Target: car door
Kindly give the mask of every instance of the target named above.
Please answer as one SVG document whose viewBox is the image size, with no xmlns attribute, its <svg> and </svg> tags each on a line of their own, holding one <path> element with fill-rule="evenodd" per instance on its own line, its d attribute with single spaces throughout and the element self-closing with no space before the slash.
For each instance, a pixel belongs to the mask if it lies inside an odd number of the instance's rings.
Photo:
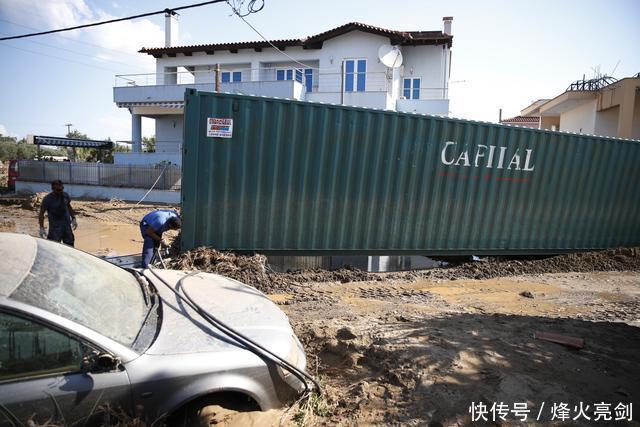
<svg viewBox="0 0 640 427">
<path fill-rule="evenodd" d="M 52 326 L 9 311 L 0 311 L 0 426 L 21 425 L 31 419 L 38 425 L 48 422 L 64 425 L 101 425 L 107 416 L 113 418 L 131 412 L 131 398 L 130 383 L 126 372 L 123 368 L 97 373 L 81 369 L 83 358 L 97 349 L 74 336 Z"/>
</svg>

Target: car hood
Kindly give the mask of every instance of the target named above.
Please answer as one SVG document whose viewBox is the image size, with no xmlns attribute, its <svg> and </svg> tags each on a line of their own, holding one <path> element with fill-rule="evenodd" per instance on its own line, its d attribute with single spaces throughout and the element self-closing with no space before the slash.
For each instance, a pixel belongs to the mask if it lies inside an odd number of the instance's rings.
<svg viewBox="0 0 640 427">
<path fill-rule="evenodd" d="M 276 305 L 263 294 L 254 288 L 234 280 L 218 275 L 206 273 L 189 273 L 172 270 L 145 270 L 144 275 L 153 283 L 162 299 L 162 322 L 159 335 L 151 346 L 145 353 L 151 355 L 162 355 L 207 352 L 236 351 L 242 347 L 237 342 L 206 322 L 200 315 L 187 306 L 186 301 L 176 296 L 167 285 L 184 295 L 185 291 L 198 305 L 220 321 L 242 334 L 280 356 L 285 357 L 290 350 L 293 333 L 287 317 Z"/>
</svg>

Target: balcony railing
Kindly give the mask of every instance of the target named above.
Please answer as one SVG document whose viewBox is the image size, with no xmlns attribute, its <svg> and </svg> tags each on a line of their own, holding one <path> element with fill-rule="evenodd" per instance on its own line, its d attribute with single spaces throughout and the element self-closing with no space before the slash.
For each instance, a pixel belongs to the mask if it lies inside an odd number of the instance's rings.
<svg viewBox="0 0 640 427">
<path fill-rule="evenodd" d="M 345 94 L 363 92 L 392 93 L 394 88 L 393 78 L 391 72 L 376 72 L 356 73 L 351 76 L 339 71 L 326 71 L 314 69 L 311 75 L 305 74 L 305 69 L 280 68 L 275 67 L 254 69 L 246 68 L 236 69 L 221 69 L 221 83 L 225 85 L 239 85 L 249 82 L 270 82 L 295 80 L 302 84 L 308 92 L 322 94 Z M 161 86 L 199 84 L 215 84 L 216 80 L 215 70 L 196 70 L 159 73 L 115 75 L 115 87 L 152 86 Z M 447 99 L 447 88 L 435 88 L 425 87 L 420 89 L 420 99 Z M 396 80 L 396 92 L 398 97 L 402 98 L 402 77 L 400 81 Z M 358 80 L 365 82 L 358 86 Z M 284 73 L 277 72 L 285 69 Z M 287 74 L 287 69 L 292 72 Z"/>
</svg>

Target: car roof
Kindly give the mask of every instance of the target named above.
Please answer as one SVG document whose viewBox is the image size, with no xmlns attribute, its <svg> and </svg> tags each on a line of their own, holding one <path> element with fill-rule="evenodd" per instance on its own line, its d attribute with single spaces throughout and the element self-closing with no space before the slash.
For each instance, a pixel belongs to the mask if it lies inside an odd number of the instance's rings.
<svg viewBox="0 0 640 427">
<path fill-rule="evenodd" d="M 0 277 L 3 277 L 0 281 L 0 296 L 10 296 L 30 271 L 35 259 L 37 251 L 36 239 L 30 236 L 24 234 L 6 233 L 0 233 Z"/>
</svg>

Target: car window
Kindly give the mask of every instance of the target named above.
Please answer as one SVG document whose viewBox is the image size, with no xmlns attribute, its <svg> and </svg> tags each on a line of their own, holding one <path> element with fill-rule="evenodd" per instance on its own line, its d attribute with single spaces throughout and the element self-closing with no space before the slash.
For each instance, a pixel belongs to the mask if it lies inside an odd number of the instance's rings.
<svg viewBox="0 0 640 427">
<path fill-rule="evenodd" d="M 118 267 L 83 252 L 60 244 L 38 239 L 36 256 L 31 269 L 9 298 L 41 308 L 92 329 L 124 345 L 131 346 L 144 321 L 147 311 L 144 295 L 134 275 Z"/>
<path fill-rule="evenodd" d="M 9 380 L 46 375 L 73 372 L 80 370 L 82 358 L 89 349 L 79 341 L 53 329 L 31 320 L 6 313 L 0 311 L 0 382 Z"/>
</svg>

